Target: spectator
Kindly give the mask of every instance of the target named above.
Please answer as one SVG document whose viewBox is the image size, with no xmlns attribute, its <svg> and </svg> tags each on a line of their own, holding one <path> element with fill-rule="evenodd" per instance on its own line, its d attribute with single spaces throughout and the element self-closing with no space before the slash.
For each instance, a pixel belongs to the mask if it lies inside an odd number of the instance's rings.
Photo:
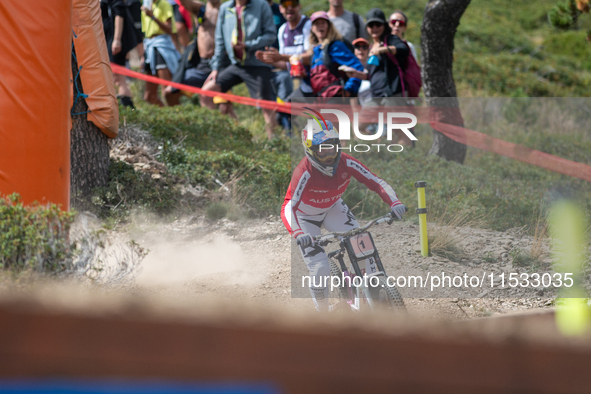
<svg viewBox="0 0 591 394">
<path fill-rule="evenodd" d="M 351 12 L 344 9 L 343 2 L 345 0 L 329 0 L 329 7 L 328 16 L 335 27 L 342 37 L 351 42 L 358 38 L 366 38 L 366 34 L 364 30 L 364 25 L 363 20 L 360 15 Z"/>
<path fill-rule="evenodd" d="M 172 7 L 166 0 L 155 0 L 150 7 L 142 6 L 142 27 L 145 37 L 144 41 L 145 69 L 146 74 L 151 75 L 155 75 L 162 79 L 170 81 L 174 72 L 178 66 L 179 54 L 176 50 L 170 36 L 176 32 Z M 158 96 L 158 85 L 147 81 L 144 98 L 147 102 L 161 106 L 165 106 Z"/>
<path fill-rule="evenodd" d="M 339 66 L 347 66 L 361 74 L 364 70 L 363 66 L 344 42 L 342 37 L 331 22 L 327 13 L 323 11 L 318 11 L 311 15 L 312 27 L 309 40 L 312 48 L 310 79 L 314 94 L 320 97 L 352 97 L 356 96 L 361 82 L 359 78 L 348 78 L 347 74 L 339 70 Z"/>
<path fill-rule="evenodd" d="M 399 63 L 403 65 L 409 53 L 409 49 L 399 37 L 391 34 L 390 28 L 386 23 L 384 14 L 382 10 L 378 8 L 374 8 L 367 13 L 367 31 L 372 40 L 369 54 L 368 67 L 371 85 L 372 97 L 375 98 L 402 96 L 402 86 L 397 66 L 393 62 L 390 56 L 395 56 Z M 376 56 L 376 64 L 372 64 L 371 56 Z"/>
<path fill-rule="evenodd" d="M 169 3 L 173 10 L 173 21 L 175 25 L 176 31 L 172 36 L 173 41 L 175 45 L 179 51 L 183 51 L 186 47 L 190 41 L 189 36 L 190 21 L 186 21 L 181 11 L 179 6 L 181 2 L 174 0 L 165 0 Z"/>
<path fill-rule="evenodd" d="M 418 63 L 419 59 L 416 50 L 414 46 L 411 42 L 405 41 L 405 33 L 408 26 L 408 19 L 406 15 L 402 11 L 396 10 L 391 15 L 389 19 L 389 25 L 392 31 L 392 34 L 397 36 L 401 39 L 406 42 L 410 49 L 413 56 Z"/>
<path fill-rule="evenodd" d="M 257 51 L 255 55 L 260 60 L 282 70 L 275 73 L 275 81 L 277 88 L 277 97 L 283 101 L 288 101 L 293 91 L 292 78 L 290 74 L 291 65 L 289 60 L 293 56 L 300 56 L 308 50 L 309 46 L 309 37 L 312 23 L 309 18 L 300 13 L 301 7 L 298 0 L 281 0 L 280 10 L 287 22 L 280 26 L 277 37 L 278 37 L 279 51 L 272 47 L 268 47 L 265 51 Z M 300 88 L 308 93 L 312 94 L 312 90 L 307 73 L 305 78 L 301 79 L 300 84 Z M 287 130 L 291 130 L 291 123 L 288 114 L 281 113 L 280 120 L 283 128 Z"/>
<path fill-rule="evenodd" d="M 125 67 L 127 53 L 137 46 L 138 42 L 133 25 L 133 20 L 123 0 L 101 0 L 100 3 L 104 31 L 110 62 Z M 118 96 L 123 106 L 128 106 L 135 109 L 131 96 L 131 92 L 124 75 L 117 74 L 113 74 L 113 78 L 115 83 L 118 88 Z"/>
<path fill-rule="evenodd" d="M 269 82 L 272 78 L 271 66 L 255 58 L 255 52 L 272 44 L 276 39 L 276 31 L 271 10 L 266 0 L 231 0 L 223 3 L 220 7 L 215 34 L 215 51 L 211 63 L 212 71 L 202 89 L 221 92 L 226 92 L 239 83 L 245 82 L 252 98 L 275 101 L 276 96 L 272 86 Z M 266 124 L 266 132 L 269 139 L 273 138 L 273 131 L 275 124 L 275 110 L 262 109 Z M 212 97 L 202 96 L 201 103 L 211 109 L 216 109 Z M 221 64 L 226 55 L 230 58 L 231 65 L 221 71 Z"/>
<path fill-rule="evenodd" d="M 203 86 L 208 77 L 211 72 L 211 59 L 214 55 L 215 43 L 215 32 L 220 6 L 220 0 L 210 0 L 205 3 L 195 0 L 181 0 L 181 4 L 184 8 L 195 16 L 198 22 L 197 35 L 189 45 L 183 55 L 179 69 L 173 78 L 173 81 L 200 88 Z M 165 97 L 168 105 L 172 106 L 178 105 L 180 101 L 181 91 L 170 86 L 165 89 Z M 237 117 L 235 113 L 231 102 L 225 102 L 220 104 L 220 112 L 231 116 L 236 119 Z M 230 61 L 226 58 L 223 63 L 227 66 Z"/>
<path fill-rule="evenodd" d="M 378 8 L 374 8 L 369 11 L 366 16 L 367 21 L 366 26 L 368 34 L 372 40 L 372 44 L 370 48 L 368 63 L 368 68 L 371 85 L 371 93 L 372 99 L 367 102 L 366 105 L 380 106 L 407 106 L 406 101 L 402 96 L 402 88 L 401 77 L 398 70 L 398 66 L 391 60 L 395 57 L 399 65 L 403 68 L 406 66 L 407 58 L 410 53 L 408 46 L 397 36 L 391 34 L 391 30 L 385 19 L 385 16 L 382 10 Z M 401 131 L 398 135 L 401 140 L 397 143 L 406 144 L 410 144 L 413 142 L 405 136 Z"/>
<path fill-rule="evenodd" d="M 136 35 L 136 39 L 138 40 L 137 50 L 137 54 L 140 58 L 144 57 L 143 43 L 144 35 L 142 31 L 142 15 L 141 8 L 142 2 L 139 0 L 126 0 L 126 5 L 128 9 L 133 20 L 133 24 Z"/>
<path fill-rule="evenodd" d="M 364 70 L 367 74 L 367 63 L 369 52 L 369 42 L 364 38 L 359 38 L 353 41 L 353 43 L 355 56 L 359 59 L 365 70 Z M 359 103 L 362 105 L 371 98 L 371 84 L 369 80 L 362 80 L 358 93 Z"/>
</svg>

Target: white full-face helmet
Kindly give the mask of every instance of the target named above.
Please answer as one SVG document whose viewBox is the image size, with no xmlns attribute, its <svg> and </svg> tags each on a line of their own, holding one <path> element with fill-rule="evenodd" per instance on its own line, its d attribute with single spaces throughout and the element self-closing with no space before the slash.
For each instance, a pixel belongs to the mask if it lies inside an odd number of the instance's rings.
<svg viewBox="0 0 591 394">
<path fill-rule="evenodd" d="M 302 131 L 302 142 L 307 157 L 311 164 L 322 173 L 329 176 L 333 176 L 336 172 L 340 158 L 340 151 L 336 150 L 340 146 L 339 133 L 330 121 L 319 121 L 315 119 L 309 121 L 307 126 Z M 309 137 L 310 131 L 312 134 L 311 138 Z"/>
</svg>

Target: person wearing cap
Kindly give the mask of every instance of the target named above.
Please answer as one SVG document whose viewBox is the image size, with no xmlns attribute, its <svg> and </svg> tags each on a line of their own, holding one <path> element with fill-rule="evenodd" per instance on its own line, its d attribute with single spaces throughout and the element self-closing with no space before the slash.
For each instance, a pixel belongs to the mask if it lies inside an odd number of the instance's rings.
<svg viewBox="0 0 591 394">
<path fill-rule="evenodd" d="M 347 40 L 351 42 L 358 38 L 365 38 L 366 36 L 363 20 L 360 15 L 346 10 L 343 5 L 344 0 L 329 0 L 329 9 L 327 13 L 331 21 L 339 33 Z"/>
<path fill-rule="evenodd" d="M 368 34 L 371 38 L 372 42 L 369 53 L 368 68 L 370 78 L 372 95 L 375 98 L 401 96 L 402 92 L 402 86 L 397 66 L 389 56 L 395 57 L 399 64 L 403 67 L 410 52 L 408 48 L 398 36 L 391 34 L 391 30 L 385 19 L 385 16 L 382 10 L 378 8 L 374 8 L 367 13 L 367 20 L 366 27 Z M 372 62 L 372 56 L 376 59 Z"/>
<path fill-rule="evenodd" d="M 392 34 L 397 36 L 400 38 L 409 46 L 411 53 L 417 62 L 419 59 L 416 50 L 414 46 L 411 42 L 405 41 L 405 33 L 407 29 L 408 23 L 408 19 L 406 15 L 400 10 L 395 10 L 390 16 L 389 21 L 389 25 L 392 31 Z"/>
<path fill-rule="evenodd" d="M 343 38 L 332 23 L 327 13 L 319 10 L 311 15 L 312 27 L 309 40 L 311 45 L 310 80 L 314 94 L 319 97 L 356 97 L 361 81 L 357 75 L 365 73 L 363 66 L 346 44 L 343 42 Z M 338 70 L 341 65 L 357 71 L 348 73 Z M 325 64 L 328 60 L 332 64 Z"/>
<path fill-rule="evenodd" d="M 369 11 L 366 16 L 367 21 L 366 26 L 367 31 L 372 41 L 370 48 L 368 63 L 369 79 L 371 83 L 371 93 L 372 99 L 365 104 L 371 106 L 391 106 L 402 107 L 407 105 L 406 99 L 402 97 L 403 93 L 401 77 L 398 71 L 398 64 L 403 70 L 406 66 L 410 52 L 409 48 L 398 36 L 391 34 L 391 29 L 385 20 L 385 16 L 382 10 L 378 8 L 374 8 Z M 401 132 L 398 135 L 400 139 L 399 143 L 405 145 L 409 145 L 413 142 Z M 398 63 L 397 66 L 392 59 L 394 56 Z"/>
</svg>

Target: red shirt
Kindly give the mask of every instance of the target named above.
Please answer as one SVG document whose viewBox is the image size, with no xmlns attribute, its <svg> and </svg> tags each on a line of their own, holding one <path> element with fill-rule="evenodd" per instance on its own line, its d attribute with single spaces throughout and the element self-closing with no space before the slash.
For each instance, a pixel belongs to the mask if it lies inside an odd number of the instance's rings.
<svg viewBox="0 0 591 394">
<path fill-rule="evenodd" d="M 383 180 L 372 173 L 369 169 L 356 159 L 349 155 L 341 153 L 340 160 L 335 174 L 331 177 L 324 174 L 312 166 L 307 157 L 303 158 L 294 171 L 282 208 L 281 217 L 288 231 L 295 237 L 303 233 L 298 222 L 297 216 L 308 215 L 320 215 L 326 213 L 341 198 L 350 182 L 351 175 L 371 190 L 375 192 L 391 207 L 401 203 L 393 189 Z"/>
</svg>

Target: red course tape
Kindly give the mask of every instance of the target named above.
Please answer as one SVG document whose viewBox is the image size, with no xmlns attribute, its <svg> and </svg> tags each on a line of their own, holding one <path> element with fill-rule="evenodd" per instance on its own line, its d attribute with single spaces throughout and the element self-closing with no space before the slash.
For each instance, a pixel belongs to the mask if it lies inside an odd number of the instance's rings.
<svg viewBox="0 0 591 394">
<path fill-rule="evenodd" d="M 432 112 L 427 107 L 385 108 L 372 107 L 368 112 L 364 109 L 359 121 L 375 121 L 378 112 L 386 112 L 394 110 L 398 112 L 410 112 L 415 114 L 419 123 L 429 123 L 432 128 L 440 132 L 452 140 L 472 147 L 491 152 L 542 168 L 559 173 L 591 182 L 591 166 L 562 158 L 506 141 L 491 137 L 485 134 L 461 127 L 435 121 L 431 117 Z M 273 110 L 290 114 L 302 114 L 310 104 L 293 104 L 288 103 L 282 104 L 271 101 L 255 99 L 221 92 L 208 91 L 188 85 L 181 84 L 136 72 L 115 64 L 111 63 L 111 67 L 114 73 L 123 75 L 166 86 L 172 86 L 177 89 L 211 97 L 218 97 L 235 103 Z M 332 109 L 339 109 L 348 114 L 351 120 L 353 110 L 350 105 L 334 105 L 326 104 Z M 317 104 L 313 106 L 321 106 Z"/>
</svg>

